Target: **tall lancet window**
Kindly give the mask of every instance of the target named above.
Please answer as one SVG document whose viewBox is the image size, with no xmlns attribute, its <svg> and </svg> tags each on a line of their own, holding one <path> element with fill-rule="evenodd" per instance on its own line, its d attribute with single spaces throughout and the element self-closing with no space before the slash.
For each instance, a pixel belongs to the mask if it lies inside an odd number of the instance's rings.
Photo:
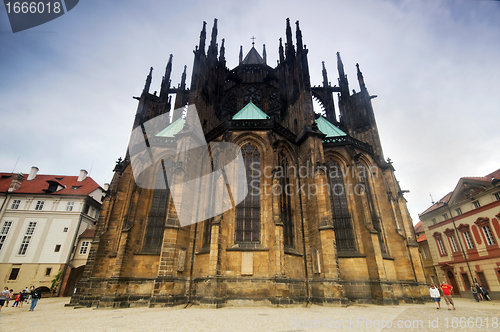
<svg viewBox="0 0 500 332">
<path fill-rule="evenodd" d="M 248 143 L 241 149 L 243 156 L 245 165 L 248 184 L 248 194 L 244 200 L 236 206 L 235 243 L 260 243 L 260 159 L 260 155 L 256 147 L 249 143 Z"/>
<path fill-rule="evenodd" d="M 280 188 L 279 188 L 281 192 L 279 201 L 280 205 L 280 214 L 283 225 L 284 247 L 294 247 L 294 227 L 292 211 L 291 194 L 289 173 L 288 171 L 289 161 L 287 157 L 281 152 L 278 155 L 278 162 L 280 169 L 280 174 L 279 178 Z"/>
<path fill-rule="evenodd" d="M 157 249 L 161 248 L 165 223 L 167 214 L 168 204 L 170 197 L 170 193 L 166 179 L 166 171 L 165 166 L 162 162 L 159 166 L 157 174 L 155 186 L 154 192 L 146 226 L 145 235 L 143 245 L 143 249 Z"/>
<path fill-rule="evenodd" d="M 360 184 L 362 184 L 370 212 L 371 219 L 373 227 L 377 232 L 381 250 L 382 254 L 386 254 L 386 249 L 383 237 L 382 230 L 379 218 L 375 208 L 375 205 L 369 182 L 368 175 L 369 177 L 368 171 L 364 165 L 358 165 L 357 175 L 359 179 Z"/>
<path fill-rule="evenodd" d="M 346 194 L 346 187 L 344 182 L 342 170 L 339 164 L 336 161 L 328 160 L 328 179 L 330 190 L 330 199 L 337 249 L 338 251 L 356 250 L 353 228 L 350 215 L 348 210 L 348 206 Z"/>
</svg>

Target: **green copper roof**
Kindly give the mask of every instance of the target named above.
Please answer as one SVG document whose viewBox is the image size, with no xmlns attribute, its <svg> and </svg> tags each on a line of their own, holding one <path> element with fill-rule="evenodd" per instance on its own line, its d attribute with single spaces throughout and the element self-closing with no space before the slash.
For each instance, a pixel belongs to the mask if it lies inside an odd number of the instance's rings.
<svg viewBox="0 0 500 332">
<path fill-rule="evenodd" d="M 185 119 L 181 117 L 172 123 L 156 135 L 158 137 L 174 137 L 174 135 L 181 131 L 186 121 Z"/>
<path fill-rule="evenodd" d="M 327 138 L 330 137 L 346 136 L 346 133 L 345 133 L 337 127 L 324 118 L 324 117 L 320 116 L 319 118 L 315 120 L 316 124 L 317 124 L 320 131 L 325 134 Z"/>
<path fill-rule="evenodd" d="M 250 100 L 251 101 L 236 114 L 231 118 L 234 120 L 252 120 L 269 119 L 269 116 L 267 115 L 261 110 Z"/>
</svg>

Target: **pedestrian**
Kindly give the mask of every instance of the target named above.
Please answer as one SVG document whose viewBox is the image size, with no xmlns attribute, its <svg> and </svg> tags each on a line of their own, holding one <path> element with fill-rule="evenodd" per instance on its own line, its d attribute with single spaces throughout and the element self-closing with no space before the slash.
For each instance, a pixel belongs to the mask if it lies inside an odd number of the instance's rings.
<svg viewBox="0 0 500 332">
<path fill-rule="evenodd" d="M 38 301 L 41 297 L 41 291 L 38 289 L 33 289 L 31 292 L 31 305 L 29 311 L 33 311 L 36 306 Z"/>
<path fill-rule="evenodd" d="M 19 301 L 21 308 L 23 305 L 23 304 L 25 301 L 27 297 L 27 292 L 25 288 L 21 293 L 20 302 Z"/>
<path fill-rule="evenodd" d="M 31 286 L 29 290 L 29 292 L 27 292 L 28 296 L 26 303 L 29 304 L 30 304 L 31 299 L 32 297 L 31 292 L 36 288 L 33 286 Z"/>
<path fill-rule="evenodd" d="M 436 305 L 436 309 L 440 309 L 440 305 L 441 295 L 439 289 L 434 285 L 436 284 L 431 284 L 430 293 L 431 298 L 432 298 Z"/>
<path fill-rule="evenodd" d="M 17 295 L 13 304 L 12 307 L 18 307 L 20 301 L 21 295 L 23 293 L 19 292 Z"/>
<path fill-rule="evenodd" d="M 9 294 L 6 300 L 6 305 L 5 305 L 7 308 L 10 301 L 13 297 L 13 289 L 10 289 L 9 292 Z"/>
<path fill-rule="evenodd" d="M 445 299 L 448 309 L 449 310 L 451 310 L 450 305 L 450 303 L 453 307 L 453 310 L 455 310 L 455 308 L 451 293 L 451 292 L 453 289 L 453 287 L 447 284 L 443 281 L 441 284 L 441 289 L 443 292 L 443 296 Z"/>
<path fill-rule="evenodd" d="M 479 302 L 478 293 L 478 292 L 475 286 L 472 286 L 471 289 L 472 295 L 473 295 L 475 300 L 478 302 Z"/>
<path fill-rule="evenodd" d="M 484 300 L 481 289 L 479 283 L 477 283 L 477 280 L 474 284 L 477 290 L 478 294 L 479 301 L 480 299 L 481 301 Z"/>
<path fill-rule="evenodd" d="M 485 300 L 489 301 L 491 300 L 489 296 L 489 293 L 485 287 L 481 286 L 480 285 L 481 291 Z"/>
<path fill-rule="evenodd" d="M 1 309 L 4 305 L 7 298 L 9 296 L 9 292 L 8 287 L 4 287 L 4 289 L 1 293 L 0 291 L 0 312 L 1 310 Z"/>
</svg>

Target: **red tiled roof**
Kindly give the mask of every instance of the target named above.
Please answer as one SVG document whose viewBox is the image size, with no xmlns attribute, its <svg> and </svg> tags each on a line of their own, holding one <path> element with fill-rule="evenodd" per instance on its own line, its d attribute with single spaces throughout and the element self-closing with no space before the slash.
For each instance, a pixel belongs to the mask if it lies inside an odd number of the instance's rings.
<svg viewBox="0 0 500 332">
<path fill-rule="evenodd" d="M 52 175 L 46 175 L 40 174 L 28 182 L 26 174 L 19 189 L 12 192 L 12 193 L 35 194 L 67 195 L 80 195 L 84 196 L 88 195 L 100 187 L 92 178 L 86 177 L 83 181 L 78 182 L 78 176 Z M 13 180 L 15 173 L 0 173 L 0 192 L 7 192 Z M 48 181 L 55 182 L 64 187 L 63 189 L 50 193 L 45 192 L 49 187 Z"/>
<path fill-rule="evenodd" d="M 425 241 L 427 240 L 426 235 L 425 233 L 423 234 L 417 238 L 417 242 L 419 242 L 417 243 Z"/>
<path fill-rule="evenodd" d="M 93 238 L 95 233 L 95 229 L 87 229 L 87 230 L 83 232 L 80 236 L 80 238 Z"/>
<path fill-rule="evenodd" d="M 430 207 L 419 215 L 422 215 L 435 210 L 441 207 L 450 200 L 451 197 L 453 193 L 454 192 L 450 192 L 442 198 L 437 202 L 435 203 Z"/>
<path fill-rule="evenodd" d="M 482 181 L 491 182 L 493 178 L 498 179 L 500 179 L 500 169 L 497 170 L 485 176 L 481 177 L 463 177 L 463 179 L 467 179 L 474 180 Z"/>
<path fill-rule="evenodd" d="M 422 222 L 423 221 L 419 221 L 414 227 L 414 229 L 415 233 L 419 233 L 424 232 L 424 230 Z"/>
</svg>

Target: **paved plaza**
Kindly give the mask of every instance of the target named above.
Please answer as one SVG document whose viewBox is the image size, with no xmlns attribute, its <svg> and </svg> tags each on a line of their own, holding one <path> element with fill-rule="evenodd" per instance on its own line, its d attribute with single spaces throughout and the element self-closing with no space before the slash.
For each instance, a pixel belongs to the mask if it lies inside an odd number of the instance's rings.
<svg viewBox="0 0 500 332">
<path fill-rule="evenodd" d="M 338 331 L 453 331 L 457 330 L 472 331 L 500 331 L 500 301 L 481 302 L 477 303 L 472 299 L 455 298 L 456 310 L 447 311 L 443 302 L 443 309 L 437 311 L 433 303 L 385 306 L 353 304 L 347 307 L 300 306 L 285 308 L 276 308 L 263 306 L 245 307 L 227 307 L 216 309 L 193 306 L 186 309 L 182 305 L 171 308 L 147 308 L 105 309 L 64 307 L 71 298 L 41 298 L 34 312 L 28 312 L 29 306 L 25 305 L 17 308 L 3 307 L 0 313 L 0 331 L 171 331 Z"/>
</svg>

